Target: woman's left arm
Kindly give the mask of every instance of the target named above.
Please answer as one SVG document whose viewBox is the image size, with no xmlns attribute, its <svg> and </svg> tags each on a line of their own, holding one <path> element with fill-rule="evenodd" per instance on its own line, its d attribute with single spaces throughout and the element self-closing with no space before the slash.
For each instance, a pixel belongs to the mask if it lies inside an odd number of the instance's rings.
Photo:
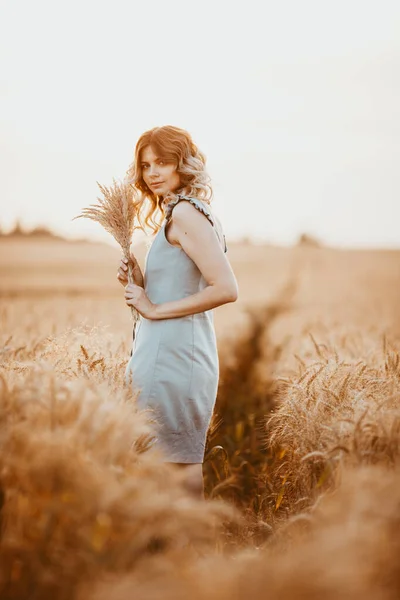
<svg viewBox="0 0 400 600">
<path fill-rule="evenodd" d="M 226 303 L 237 301 L 238 295 L 238 284 L 230 264 L 223 251 L 213 226 L 204 215 L 188 202 L 180 202 L 173 209 L 174 233 L 174 238 L 199 269 L 208 285 L 203 290 L 182 299 L 158 304 L 152 304 L 143 291 L 133 289 L 129 292 L 128 287 L 138 287 L 131 284 L 127 286 L 125 294 L 128 304 L 135 302 L 134 306 L 141 312 L 141 306 L 143 317 L 156 320 L 181 317 L 209 310 Z"/>
</svg>

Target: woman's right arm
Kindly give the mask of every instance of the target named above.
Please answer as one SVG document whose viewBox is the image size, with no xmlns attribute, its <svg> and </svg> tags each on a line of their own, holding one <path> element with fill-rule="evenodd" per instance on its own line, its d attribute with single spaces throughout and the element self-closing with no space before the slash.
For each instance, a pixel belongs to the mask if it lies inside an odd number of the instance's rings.
<svg viewBox="0 0 400 600">
<path fill-rule="evenodd" d="M 133 268 L 133 283 L 143 288 L 144 288 L 144 280 L 142 272 L 138 263 L 136 259 L 132 253 L 131 257 Z M 128 260 L 124 257 L 120 260 L 120 265 L 118 270 L 117 277 L 121 284 L 125 287 L 128 283 Z"/>
</svg>

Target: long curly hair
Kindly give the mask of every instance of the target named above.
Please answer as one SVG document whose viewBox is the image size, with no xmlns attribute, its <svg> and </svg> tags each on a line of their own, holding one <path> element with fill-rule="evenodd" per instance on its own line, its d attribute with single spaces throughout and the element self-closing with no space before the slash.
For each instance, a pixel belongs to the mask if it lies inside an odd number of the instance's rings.
<svg viewBox="0 0 400 600">
<path fill-rule="evenodd" d="M 155 234 L 160 229 L 162 220 L 165 214 L 165 208 L 169 202 L 175 200 L 178 194 L 186 195 L 200 199 L 210 204 L 213 197 L 213 192 L 210 183 L 210 178 L 205 168 L 206 158 L 193 141 L 190 134 L 185 130 L 169 125 L 159 127 L 155 127 L 143 133 L 136 144 L 134 159 L 126 172 L 125 183 L 132 185 L 136 192 L 135 204 L 138 211 L 138 220 L 141 230 L 148 226 Z M 176 165 L 176 170 L 180 178 L 180 188 L 169 192 L 163 196 L 154 194 L 146 184 L 142 176 L 141 159 L 141 152 L 146 146 L 151 146 L 154 152 L 166 162 L 171 162 Z"/>
</svg>

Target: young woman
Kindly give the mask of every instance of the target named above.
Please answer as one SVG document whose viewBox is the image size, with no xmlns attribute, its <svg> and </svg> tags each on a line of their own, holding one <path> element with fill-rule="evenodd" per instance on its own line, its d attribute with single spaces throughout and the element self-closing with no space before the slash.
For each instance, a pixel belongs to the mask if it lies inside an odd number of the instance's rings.
<svg viewBox="0 0 400 600">
<path fill-rule="evenodd" d="M 134 159 L 127 172 L 128 180 L 139 192 L 139 222 L 142 228 L 149 226 L 156 235 L 146 256 L 144 276 L 134 256 L 134 284 L 127 284 L 127 263 L 122 259 L 118 272 L 118 279 L 125 287 L 126 304 L 136 307 L 140 316 L 129 362 L 126 369 L 126 381 L 139 391 L 138 408 L 152 408 L 157 425 L 156 441 L 164 452 L 165 460 L 186 468 L 187 486 L 197 495 L 204 497 L 202 469 L 207 432 L 216 400 L 219 374 L 219 366 L 212 309 L 238 299 L 238 282 L 225 255 L 227 249 L 220 221 L 211 210 L 212 191 L 205 168 L 205 156 L 193 142 L 189 133 L 177 127 L 165 126 L 154 128 L 144 133 L 137 142 Z"/>
</svg>

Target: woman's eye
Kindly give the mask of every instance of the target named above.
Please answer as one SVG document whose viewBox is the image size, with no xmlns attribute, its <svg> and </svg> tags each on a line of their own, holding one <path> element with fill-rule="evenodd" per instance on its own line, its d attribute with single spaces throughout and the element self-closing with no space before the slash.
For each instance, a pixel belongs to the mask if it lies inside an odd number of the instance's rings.
<svg viewBox="0 0 400 600">
<path fill-rule="evenodd" d="M 161 160 L 160 159 L 159 164 L 163 165 L 164 163 L 165 162 Z"/>
</svg>

